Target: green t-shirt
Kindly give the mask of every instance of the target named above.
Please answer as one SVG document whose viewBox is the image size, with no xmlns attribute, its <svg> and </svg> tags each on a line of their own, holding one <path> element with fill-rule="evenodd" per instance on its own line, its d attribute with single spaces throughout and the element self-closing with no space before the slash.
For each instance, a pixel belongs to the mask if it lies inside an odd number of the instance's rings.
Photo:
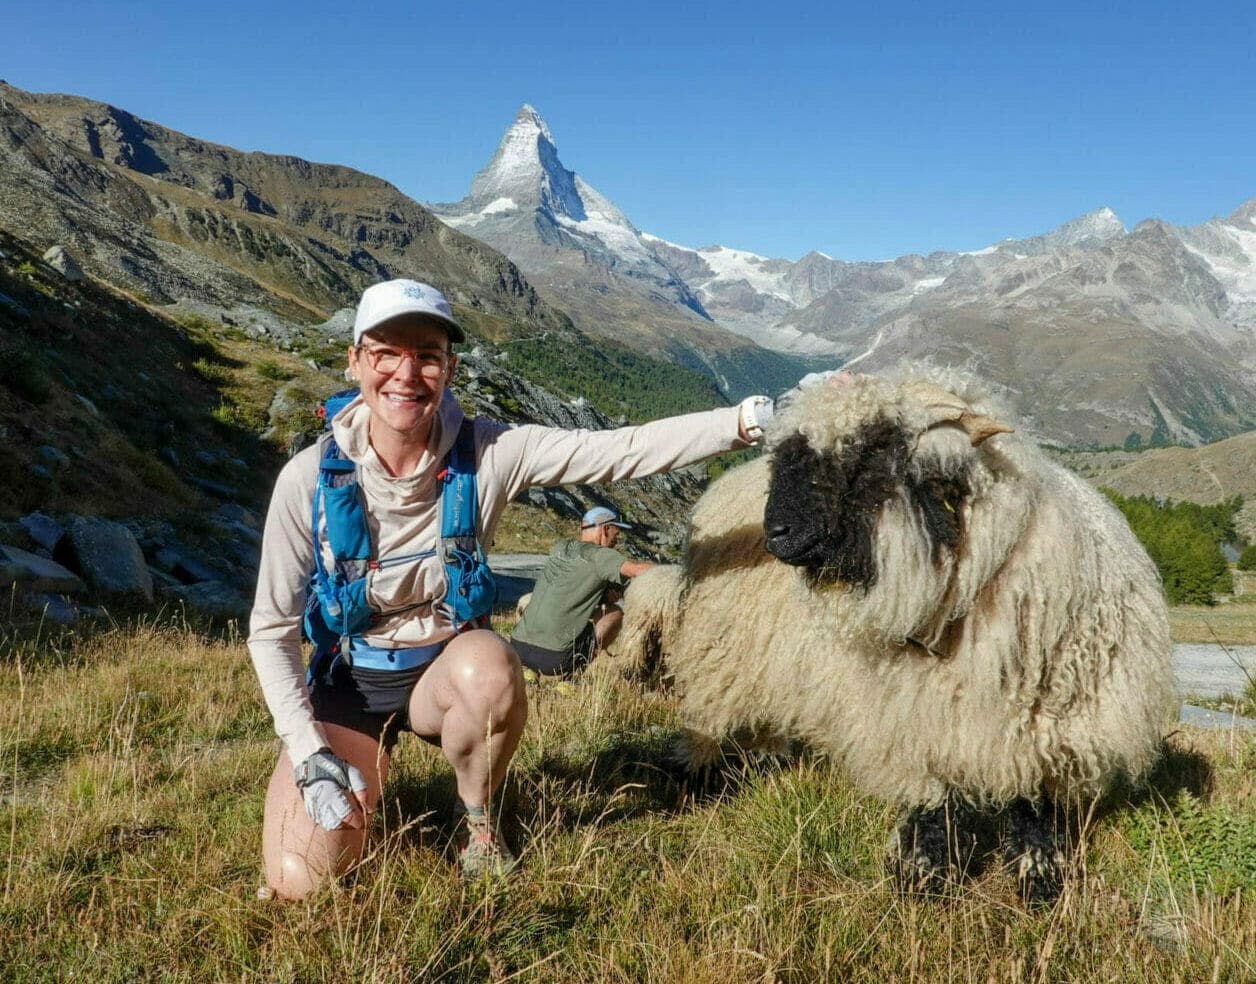
<svg viewBox="0 0 1256 984">
<path fill-rule="evenodd" d="M 622 586 L 620 568 L 626 558 L 617 551 L 588 542 L 568 539 L 558 541 L 552 549 L 534 587 L 531 599 L 513 633 L 513 637 L 535 646 L 557 651 L 568 651 L 584 628 L 609 585 Z"/>
</svg>

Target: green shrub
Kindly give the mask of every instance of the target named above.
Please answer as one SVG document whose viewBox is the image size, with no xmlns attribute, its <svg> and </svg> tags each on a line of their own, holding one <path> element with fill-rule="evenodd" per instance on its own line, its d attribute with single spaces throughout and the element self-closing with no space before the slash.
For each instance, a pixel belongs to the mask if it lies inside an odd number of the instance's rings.
<svg viewBox="0 0 1256 984">
<path fill-rule="evenodd" d="M 709 460 L 706 466 L 708 479 L 712 481 L 727 471 L 739 466 L 758 457 L 762 452 L 761 448 L 753 447 L 734 452 L 724 453 Z"/>
<path fill-rule="evenodd" d="M 17 342 L 8 342 L 0 346 L 0 384 L 35 404 L 43 404 L 49 399 L 52 389 L 52 380 L 44 368 L 42 361 L 34 352 Z"/>
<path fill-rule="evenodd" d="M 1105 488 L 1105 493 L 1124 515 L 1160 572 L 1167 600 L 1172 604 L 1215 604 L 1215 593 L 1229 591 L 1231 583 L 1228 565 L 1219 544 L 1235 537 L 1234 517 L 1243 503 L 1239 496 L 1216 505 L 1207 506 L 1186 502 L 1160 502 L 1144 496 L 1128 498 Z"/>
<path fill-rule="evenodd" d="M 267 359 L 259 363 L 255 366 L 256 373 L 263 378 L 268 380 L 280 382 L 293 378 L 293 373 L 278 364 L 276 361 Z"/>
<path fill-rule="evenodd" d="M 1128 816 L 1124 823 L 1131 847 L 1145 856 L 1157 856 L 1169 881 L 1179 887 L 1206 888 L 1223 895 L 1238 890 L 1256 891 L 1256 817 L 1247 812 L 1237 812 L 1225 803 L 1207 803 L 1183 790 L 1169 800 L 1154 800 Z"/>
<path fill-rule="evenodd" d="M 1246 571 L 1256 570 L 1256 543 L 1246 547 L 1240 555 L 1237 564 L 1238 569 Z"/>
<path fill-rule="evenodd" d="M 217 385 L 223 385 L 232 381 L 231 371 L 225 366 L 219 363 L 213 362 L 205 358 L 199 358 L 192 362 L 190 367 L 194 373 L 207 382 Z"/>
<path fill-rule="evenodd" d="M 695 370 L 650 358 L 609 341 L 600 341 L 597 352 L 578 343 L 577 339 L 554 332 L 513 338 L 502 345 L 510 370 L 545 387 L 556 394 L 582 396 L 597 409 L 611 418 L 622 416 L 635 422 L 725 405 L 726 401 L 710 378 Z"/>
<path fill-rule="evenodd" d="M 217 327 L 217 325 L 204 316 L 193 313 L 181 316 L 178 320 L 186 329 L 195 332 L 209 333 Z"/>
<path fill-rule="evenodd" d="M 227 429 L 233 429 L 243 425 L 241 417 L 241 407 L 225 399 L 221 399 L 219 403 L 211 411 L 211 419 L 220 426 Z"/>
</svg>

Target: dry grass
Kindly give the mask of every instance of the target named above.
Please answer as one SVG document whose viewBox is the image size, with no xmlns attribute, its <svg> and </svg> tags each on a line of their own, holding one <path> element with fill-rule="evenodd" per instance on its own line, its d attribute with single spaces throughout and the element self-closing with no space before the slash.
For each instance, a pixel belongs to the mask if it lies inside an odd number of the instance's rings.
<svg viewBox="0 0 1256 984">
<path fill-rule="evenodd" d="M 522 502 L 512 502 L 504 510 L 495 533 L 492 550 L 505 553 L 532 553 L 547 554 L 558 539 L 575 537 L 578 533 L 578 523 L 556 516 L 553 512 Z"/>
<path fill-rule="evenodd" d="M 1170 609 L 1170 626 L 1174 642 L 1205 643 L 1217 642 L 1227 645 L 1256 645 L 1256 594 L 1245 594 L 1213 607 L 1193 606 L 1175 606 Z"/>
<path fill-rule="evenodd" d="M 549 687 L 532 688 L 530 723 L 503 792 L 508 838 L 521 852 L 523 866 L 506 886 L 464 888 L 451 869 L 453 782 L 441 756 L 418 741 L 401 742 L 367 863 L 307 905 L 256 900 L 263 786 L 277 750 L 242 642 L 149 623 L 82 636 L 0 640 L 0 772 L 5 836 L 0 938 L 5 980 L 526 981 L 1246 981 L 1256 979 L 1256 822 L 1253 787 L 1256 741 L 1247 736 L 1177 735 L 1152 787 L 1121 798 L 1091 828 L 1066 895 L 1050 910 L 1026 913 L 997 865 L 945 900 L 902 899 L 884 877 L 879 854 L 894 820 L 889 807 L 857 796 L 838 773 L 805 758 L 772 770 L 733 772 L 704 793 L 681 781 L 667 761 L 677 721 L 669 698 L 595 672 L 567 695 Z M 1252 865 L 1229 853 L 1251 849 Z"/>
</svg>

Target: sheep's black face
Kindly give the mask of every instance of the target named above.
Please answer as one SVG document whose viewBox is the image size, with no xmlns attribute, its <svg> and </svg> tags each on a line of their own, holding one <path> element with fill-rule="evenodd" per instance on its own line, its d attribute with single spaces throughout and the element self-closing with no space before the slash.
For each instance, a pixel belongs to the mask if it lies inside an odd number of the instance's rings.
<svg viewBox="0 0 1256 984">
<path fill-rule="evenodd" d="M 934 560 L 941 545 L 956 547 L 962 534 L 962 514 L 959 507 L 969 491 L 966 475 L 944 475 L 938 467 L 911 468 L 909 438 L 900 425 L 880 418 L 863 426 L 839 452 L 816 452 L 801 434 L 792 435 L 780 444 L 774 453 L 764 524 L 767 550 L 784 562 L 804 568 L 812 580 L 871 587 L 878 580 L 873 535 L 885 503 L 903 492 L 918 511 L 931 541 Z"/>
</svg>

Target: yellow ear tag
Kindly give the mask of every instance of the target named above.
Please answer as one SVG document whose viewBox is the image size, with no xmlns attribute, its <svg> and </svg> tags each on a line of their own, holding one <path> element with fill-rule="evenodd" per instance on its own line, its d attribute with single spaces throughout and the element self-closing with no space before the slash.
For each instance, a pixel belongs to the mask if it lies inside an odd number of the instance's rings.
<svg viewBox="0 0 1256 984">
<path fill-rule="evenodd" d="M 948 501 L 944 500 L 944 505 L 947 510 L 953 513 L 955 512 L 954 507 Z"/>
</svg>

